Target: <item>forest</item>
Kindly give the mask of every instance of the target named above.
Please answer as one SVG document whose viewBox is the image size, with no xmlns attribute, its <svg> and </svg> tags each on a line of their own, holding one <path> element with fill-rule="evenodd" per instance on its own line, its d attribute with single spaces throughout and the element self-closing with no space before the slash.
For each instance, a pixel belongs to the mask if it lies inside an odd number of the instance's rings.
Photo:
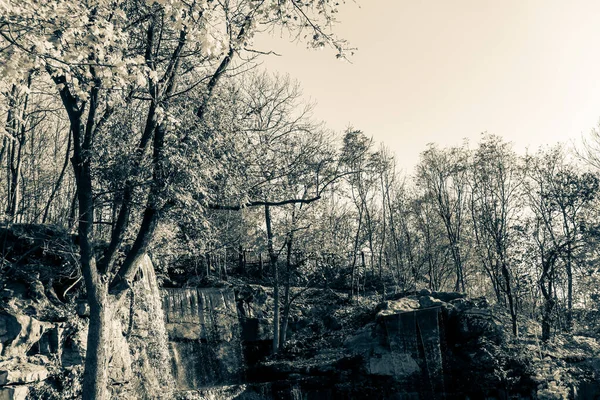
<svg viewBox="0 0 600 400">
<path fill-rule="evenodd" d="M 273 31 L 344 60 L 355 50 L 334 33 L 338 2 L 318 0 L 198 0 L 85 0 L 22 1 L 0 0 L 0 215 L 3 242 L 0 275 L 3 314 L 9 313 L 14 281 L 28 282 L 30 298 L 36 284 L 44 300 L 52 293 L 60 307 L 86 306 L 87 336 L 79 396 L 85 399 L 127 398 L 112 391 L 114 320 L 134 321 L 122 312 L 132 308 L 141 266 L 150 255 L 153 284 L 166 292 L 181 288 L 264 287 L 270 300 L 268 343 L 269 358 L 298 346 L 296 308 L 318 295 L 356 310 L 421 294 L 445 293 L 486 302 L 502 322 L 505 343 L 550 347 L 566 337 L 598 338 L 600 227 L 600 133 L 594 129 L 578 143 L 556 143 L 519 153 L 503 137 L 484 131 L 476 143 L 462 142 L 453 146 L 427 145 L 413 171 L 401 171 L 391 150 L 358 127 L 335 133 L 315 117 L 298 81 L 262 70 L 258 63 L 270 50 L 252 48 L 253 35 Z M 40 246 L 18 253 L 8 243 L 24 229 L 28 234 L 45 227 L 71 243 L 59 251 L 45 239 L 42 252 L 61 261 L 26 261 Z M 578 398 L 563 375 L 534 386 L 539 399 Z M 0 372 L 9 347 L 0 323 Z M 428 382 L 436 380 L 425 345 L 424 354 Z M 64 395 L 33 394 L 28 398 L 72 398 Z M 551 363 L 551 375 L 561 368 Z"/>
</svg>

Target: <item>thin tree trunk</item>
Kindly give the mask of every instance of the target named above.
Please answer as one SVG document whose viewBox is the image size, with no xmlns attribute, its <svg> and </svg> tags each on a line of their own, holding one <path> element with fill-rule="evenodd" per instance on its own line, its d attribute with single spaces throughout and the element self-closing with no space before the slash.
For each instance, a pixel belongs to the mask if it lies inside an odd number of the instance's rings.
<svg viewBox="0 0 600 400">
<path fill-rule="evenodd" d="M 14 222 L 17 213 L 20 200 L 21 180 L 21 173 L 23 154 L 23 148 L 26 138 L 26 120 L 29 96 L 30 95 L 26 94 L 22 104 L 14 98 L 14 106 L 20 108 L 13 111 L 12 124 L 11 128 L 13 137 L 13 142 L 10 153 L 9 168 L 10 177 L 9 181 L 8 204 L 6 211 L 9 224 Z M 31 85 L 32 73 L 29 73 L 27 85 L 29 89 Z M 14 96 L 20 96 L 17 92 L 13 90 Z M 13 116 L 20 113 L 18 118 Z"/>
<path fill-rule="evenodd" d="M 539 283 L 542 294 L 544 298 L 544 305 L 541 324 L 542 328 L 542 341 L 546 342 L 550 339 L 551 335 L 552 314 L 555 303 L 554 298 L 552 280 L 553 282 L 553 272 L 554 256 L 550 255 L 545 261 L 542 253 L 542 272 Z"/>
<path fill-rule="evenodd" d="M 567 252 L 566 272 L 567 276 L 567 302 L 566 325 L 566 329 L 569 333 L 573 328 L 573 283 L 572 260 L 572 247 L 570 242 L 568 243 Z"/>
<path fill-rule="evenodd" d="M 69 214 L 67 220 L 67 225 L 69 229 L 73 228 L 75 224 L 75 220 L 78 202 L 78 189 L 76 185 L 75 190 L 75 191 L 73 195 L 69 209 Z"/>
<path fill-rule="evenodd" d="M 364 275 L 363 278 L 363 295 L 365 294 L 366 276 L 367 272 L 366 268 L 366 264 L 364 251 L 361 251 L 361 263 L 363 270 Z M 360 295 L 360 283 L 358 286 L 358 292 Z"/>
<path fill-rule="evenodd" d="M 506 293 L 508 300 L 509 307 L 509 311 L 511 315 L 512 327 L 513 336 L 518 337 L 517 313 L 516 306 L 513 296 L 511 283 L 509 271 L 504 261 L 502 261 L 502 267 L 501 265 L 502 274 L 504 278 L 506 287 Z"/>
<path fill-rule="evenodd" d="M 362 228 L 362 206 L 359 212 L 359 218 L 358 223 L 353 249 L 353 257 L 351 271 L 351 277 L 350 286 L 349 299 L 352 300 L 355 294 L 354 291 L 354 286 L 356 271 L 356 265 L 358 248 L 361 228 Z"/>
<path fill-rule="evenodd" d="M 270 207 L 267 203 L 265 206 L 265 219 L 267 230 L 267 246 L 269 254 L 269 259 L 270 265 L 273 275 L 274 305 L 273 330 L 273 339 L 272 346 L 273 354 L 277 353 L 279 349 L 280 334 L 279 327 L 280 320 L 279 315 L 280 309 L 279 286 L 278 261 L 278 257 L 274 249 L 273 240 L 272 223 L 270 211 Z"/>
</svg>

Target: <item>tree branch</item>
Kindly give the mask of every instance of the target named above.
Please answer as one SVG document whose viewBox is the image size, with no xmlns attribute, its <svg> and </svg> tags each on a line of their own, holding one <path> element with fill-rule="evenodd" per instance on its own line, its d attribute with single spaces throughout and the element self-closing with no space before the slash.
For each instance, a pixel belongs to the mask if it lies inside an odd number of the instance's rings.
<svg viewBox="0 0 600 400">
<path fill-rule="evenodd" d="M 281 206 L 291 204 L 309 204 L 318 200 L 321 199 L 321 195 L 312 198 L 306 199 L 290 199 L 279 201 L 250 201 L 246 203 L 238 205 L 231 205 L 209 204 L 208 207 L 209 209 L 218 210 L 239 210 L 250 207 L 263 206 Z"/>
</svg>

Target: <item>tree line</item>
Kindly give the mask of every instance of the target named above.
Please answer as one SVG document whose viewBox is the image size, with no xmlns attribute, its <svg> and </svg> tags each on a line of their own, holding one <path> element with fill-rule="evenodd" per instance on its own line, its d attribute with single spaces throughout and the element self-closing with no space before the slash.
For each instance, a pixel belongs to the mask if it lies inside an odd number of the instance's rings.
<svg viewBox="0 0 600 400">
<path fill-rule="evenodd" d="M 295 199 L 276 208 L 263 203 L 265 210 L 260 211 L 248 203 L 231 211 L 209 210 L 215 232 L 202 232 L 203 252 L 229 247 L 265 252 L 274 261 L 271 270 L 284 275 L 288 285 L 334 288 L 348 293 L 350 300 L 361 294 L 380 295 L 420 290 L 465 292 L 472 297 L 484 296 L 505 309 L 512 323 L 511 332 L 519 336 L 519 322 L 532 317 L 541 322 L 543 340 L 548 340 L 555 331 L 572 331 L 575 322 L 573 317 L 584 308 L 595 308 L 597 271 L 598 207 L 599 176 L 591 158 L 596 152 L 585 150 L 579 154 L 561 144 L 544 147 L 533 153 L 518 155 L 509 143 L 497 135 L 484 134 L 472 149 L 468 144 L 444 148 L 431 144 L 422 153 L 418 164 L 409 176 L 397 172 L 393 155 L 382 145 L 378 146 L 363 132 L 350 128 L 338 141 L 331 159 L 332 183 L 316 197 L 310 197 L 310 184 L 318 181 L 316 175 L 299 189 L 276 180 L 271 181 L 279 199 Z M 263 176 L 274 176 L 274 172 L 263 166 L 261 184 L 269 182 Z M 189 252 L 181 262 L 189 264 Z M 278 169 L 287 166 L 282 159 Z M 591 150 L 591 141 L 584 149 Z"/>
</svg>

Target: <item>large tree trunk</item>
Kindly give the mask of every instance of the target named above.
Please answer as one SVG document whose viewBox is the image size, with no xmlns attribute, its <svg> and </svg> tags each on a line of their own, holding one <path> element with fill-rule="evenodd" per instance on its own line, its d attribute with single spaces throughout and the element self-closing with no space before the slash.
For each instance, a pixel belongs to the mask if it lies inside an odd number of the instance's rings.
<svg viewBox="0 0 600 400">
<path fill-rule="evenodd" d="M 73 144 L 73 156 L 72 161 L 77 189 L 77 198 L 79 207 L 78 218 L 78 237 L 80 252 L 80 261 L 86 289 L 88 303 L 90 307 L 90 316 L 83 387 L 83 400 L 109 400 L 108 381 L 108 372 L 110 335 L 109 331 L 111 315 L 108 309 L 108 285 L 102 278 L 98 272 L 93 244 L 93 224 L 94 206 L 90 151 L 92 140 L 92 131 L 97 105 L 98 87 L 94 88 L 91 95 L 87 119 L 85 126 L 82 118 L 83 110 L 78 107 L 76 100 L 64 86 L 60 92 L 62 101 L 68 113 Z M 65 84 L 65 77 L 54 77 L 56 84 Z"/>
<path fill-rule="evenodd" d="M 90 307 L 90 314 L 84 377 L 83 380 L 83 400 L 109 400 L 109 394 L 108 385 L 109 381 L 108 373 L 109 369 L 109 354 L 107 354 L 111 346 L 110 328 L 113 316 L 111 310 L 107 297 L 108 292 L 106 287 L 102 287 L 97 290 L 95 295 L 89 295 L 88 300 Z"/>
</svg>

